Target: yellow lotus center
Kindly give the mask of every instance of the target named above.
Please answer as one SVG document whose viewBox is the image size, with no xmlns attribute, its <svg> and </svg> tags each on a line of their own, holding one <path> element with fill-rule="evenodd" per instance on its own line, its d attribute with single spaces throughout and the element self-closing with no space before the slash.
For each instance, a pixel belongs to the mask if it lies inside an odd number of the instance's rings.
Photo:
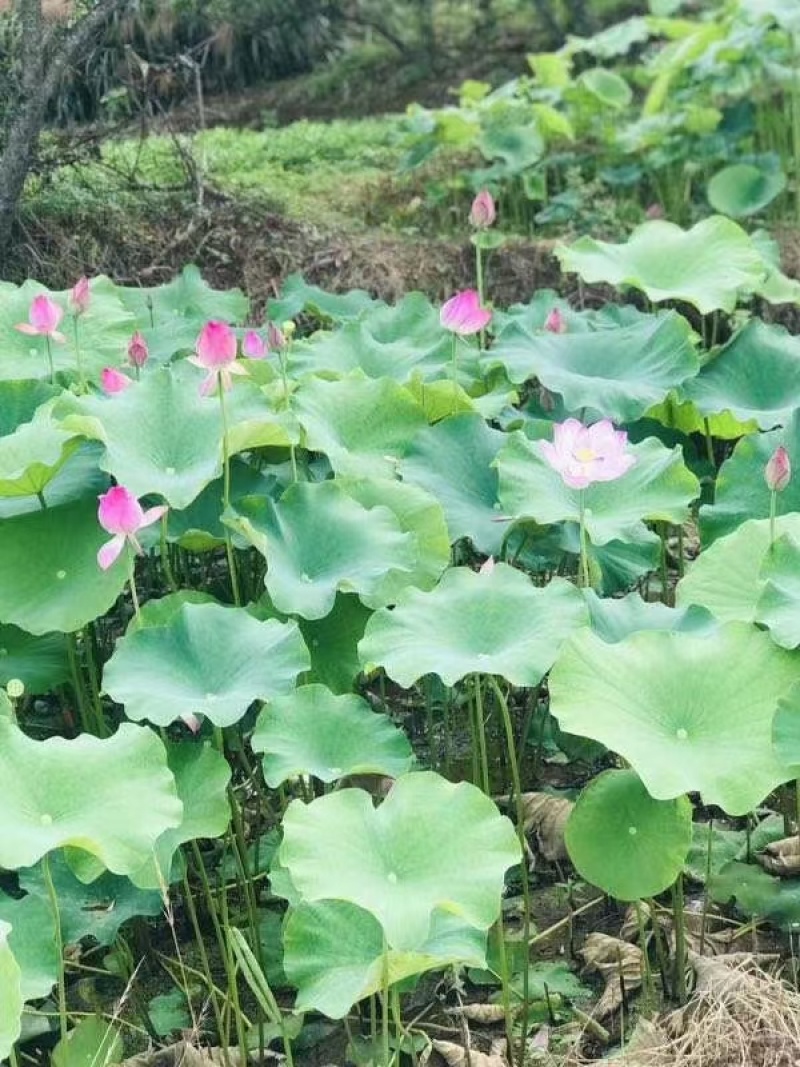
<svg viewBox="0 0 800 1067">
<path fill-rule="evenodd" d="M 575 458 L 581 463 L 591 463 L 597 459 L 597 455 L 591 448 L 583 448 L 577 450 L 573 453 Z"/>
</svg>

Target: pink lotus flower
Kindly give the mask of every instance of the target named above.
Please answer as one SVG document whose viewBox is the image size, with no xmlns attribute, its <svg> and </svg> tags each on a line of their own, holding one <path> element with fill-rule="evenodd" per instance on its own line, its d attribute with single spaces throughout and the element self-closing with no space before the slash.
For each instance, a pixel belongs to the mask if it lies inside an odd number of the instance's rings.
<svg viewBox="0 0 800 1067">
<path fill-rule="evenodd" d="M 108 395 L 112 395 L 125 391 L 133 382 L 125 374 L 115 368 L 107 367 L 101 371 L 100 377 L 102 390 Z"/>
<path fill-rule="evenodd" d="M 584 489 L 595 482 L 612 481 L 626 473 L 636 462 L 635 457 L 626 451 L 627 432 L 617 431 L 609 420 L 603 420 L 591 426 L 586 426 L 576 419 L 570 418 L 563 423 L 554 425 L 554 442 L 541 441 L 540 446 L 542 454 L 551 467 L 558 472 L 566 485 L 574 489 Z"/>
<path fill-rule="evenodd" d="M 477 194 L 472 203 L 469 218 L 470 224 L 476 229 L 486 229 L 492 226 L 496 218 L 496 207 L 494 199 L 488 189 L 483 189 Z"/>
<path fill-rule="evenodd" d="M 98 520 L 101 526 L 114 536 L 100 548 L 97 554 L 98 565 L 105 571 L 117 560 L 127 541 L 138 554 L 144 553 L 137 537 L 138 532 L 158 521 L 168 510 L 167 506 L 155 506 L 144 512 L 135 496 L 122 486 L 115 486 L 99 497 Z"/>
<path fill-rule="evenodd" d="M 787 451 L 783 446 L 779 446 L 768 461 L 765 467 L 765 478 L 768 488 L 773 492 L 781 492 L 787 487 L 791 478 L 791 464 Z"/>
<path fill-rule="evenodd" d="M 264 359 L 268 354 L 268 347 L 266 342 L 262 336 L 254 330 L 249 330 L 243 338 L 242 347 L 243 354 L 248 358 L 253 359 Z"/>
<path fill-rule="evenodd" d="M 146 341 L 141 333 L 137 330 L 134 334 L 128 344 L 127 351 L 128 359 L 131 365 L 140 370 L 146 363 L 149 357 L 149 350 Z"/>
<path fill-rule="evenodd" d="M 544 323 L 544 330 L 548 332 L 559 334 L 563 334 L 567 332 L 568 328 L 566 321 L 564 317 L 558 308 L 553 308 L 548 314 Z"/>
<path fill-rule="evenodd" d="M 24 334 L 45 336 L 59 342 L 63 342 L 66 340 L 64 336 L 57 328 L 63 316 L 63 309 L 56 303 L 44 294 L 40 294 L 32 300 L 29 311 L 29 322 L 17 324 L 15 328 Z"/>
<path fill-rule="evenodd" d="M 91 296 L 88 277 L 82 276 L 75 284 L 69 294 L 68 301 L 71 310 L 74 316 L 78 316 L 84 313 L 88 310 L 90 304 Z"/>
<path fill-rule="evenodd" d="M 200 387 L 200 395 L 207 396 L 213 392 L 219 382 L 224 390 L 230 390 L 232 386 L 231 374 L 246 374 L 245 369 L 236 363 L 237 349 L 237 340 L 233 329 L 226 323 L 219 321 L 210 321 L 203 328 L 198 338 L 195 356 L 189 358 L 189 362 L 206 370 L 207 374 Z"/>
<path fill-rule="evenodd" d="M 492 318 L 492 312 L 488 309 L 481 307 L 479 295 L 476 290 L 465 290 L 452 297 L 442 306 L 440 314 L 440 323 L 446 329 L 458 335 L 465 336 L 478 333 L 486 327 Z"/>
</svg>

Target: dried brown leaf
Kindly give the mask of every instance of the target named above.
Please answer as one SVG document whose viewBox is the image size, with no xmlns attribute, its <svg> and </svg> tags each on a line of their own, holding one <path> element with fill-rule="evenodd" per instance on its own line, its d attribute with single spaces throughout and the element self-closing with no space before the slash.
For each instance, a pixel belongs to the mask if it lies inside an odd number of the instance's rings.
<svg viewBox="0 0 800 1067">
<path fill-rule="evenodd" d="M 759 862 L 769 873 L 784 877 L 794 876 L 800 873 L 800 837 L 794 835 L 768 844 L 762 853 L 757 856 Z"/>
<path fill-rule="evenodd" d="M 595 1006 L 593 1013 L 595 1018 L 604 1018 L 618 1009 L 623 1004 L 623 996 L 639 988 L 642 984 L 643 954 L 639 947 L 628 942 L 596 931 L 588 936 L 580 952 L 586 962 L 586 969 L 600 972 L 606 983 L 602 996 Z"/>
<path fill-rule="evenodd" d="M 432 1043 L 434 1049 L 441 1055 L 449 1067 L 509 1067 L 505 1055 L 483 1053 L 475 1049 L 471 1049 L 468 1056 L 466 1050 L 462 1045 L 447 1041 L 435 1040 Z"/>
<path fill-rule="evenodd" d="M 564 861 L 569 859 L 564 839 L 564 832 L 567 821 L 574 806 L 572 801 L 540 792 L 522 793 L 523 811 L 523 825 L 525 832 L 534 834 L 538 849 L 544 859 L 550 862 Z"/>
<path fill-rule="evenodd" d="M 464 1004 L 460 1009 L 455 1009 L 456 1012 L 462 1015 L 470 1021 L 488 1025 L 503 1021 L 505 1017 L 505 1011 L 501 1004 L 480 1003 Z"/>
</svg>

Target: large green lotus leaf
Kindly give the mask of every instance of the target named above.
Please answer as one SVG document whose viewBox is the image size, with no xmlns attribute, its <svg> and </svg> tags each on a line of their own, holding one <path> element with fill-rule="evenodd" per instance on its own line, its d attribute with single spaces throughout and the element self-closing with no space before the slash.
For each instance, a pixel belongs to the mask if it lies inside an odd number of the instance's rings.
<svg viewBox="0 0 800 1067">
<path fill-rule="evenodd" d="M 10 380 L 0 380 L 0 437 L 5 437 L 11 434 L 19 427 L 31 421 L 39 409 L 60 392 L 58 388 L 41 381 L 27 379 L 18 381 Z"/>
<path fill-rule="evenodd" d="M 386 716 L 374 712 L 363 698 L 353 694 L 335 695 L 323 685 L 312 684 L 300 687 L 290 694 L 275 698 L 260 713 L 252 739 L 253 750 L 262 753 L 265 780 L 271 788 L 276 788 L 288 779 L 302 774 L 311 775 L 324 782 L 331 782 L 351 774 L 376 774 L 398 777 L 412 768 L 413 753 L 406 737 Z"/>
<path fill-rule="evenodd" d="M 692 806 L 685 795 L 671 800 L 653 799 L 634 770 L 608 770 L 597 777 L 583 790 L 565 825 L 565 842 L 570 856 L 580 876 L 618 900 L 631 901 L 654 896 L 668 888 L 682 871 L 692 840 Z"/>
<path fill-rule="evenodd" d="M 172 508 L 168 513 L 167 520 L 168 539 L 190 552 L 200 553 L 210 551 L 225 544 L 225 527 L 222 522 L 223 478 L 219 477 L 208 484 L 189 506 L 179 511 Z M 233 456 L 230 465 L 230 501 L 234 508 L 243 497 L 264 493 L 268 494 L 275 489 L 276 479 L 267 472 L 262 473 L 238 456 Z"/>
<path fill-rule="evenodd" d="M 361 669 L 357 647 L 358 641 L 362 638 L 366 624 L 371 612 L 356 594 L 337 593 L 332 611 L 320 620 L 299 619 L 299 626 L 311 657 L 311 670 L 307 677 L 308 681 L 321 683 L 336 693 L 352 692 Z"/>
<path fill-rule="evenodd" d="M 699 364 L 692 342 L 692 331 L 687 321 L 674 311 L 663 315 L 642 317 L 633 325 L 561 334 L 544 331 L 534 336 L 519 327 L 508 327 L 484 358 L 486 369 L 502 365 L 511 381 L 518 385 L 535 376 L 549 390 L 562 396 L 566 407 L 574 412 L 584 407 L 621 422 L 635 421 L 676 387 L 697 373 Z"/>
<path fill-rule="evenodd" d="M 83 441 L 69 455 L 41 494 L 47 507 L 54 507 L 91 496 L 95 499 L 110 486 L 110 479 L 98 466 L 103 447 L 94 441 Z M 0 497 L 0 520 L 40 510 L 43 503 L 35 496 L 21 497 Z"/>
<path fill-rule="evenodd" d="M 416 565 L 411 569 L 390 567 L 373 593 L 361 595 L 367 606 L 376 608 L 395 601 L 402 590 L 411 585 L 424 589 L 432 589 L 450 562 L 450 542 L 445 517 L 441 506 L 431 494 L 418 486 L 393 480 L 369 478 L 340 478 L 336 481 L 350 496 L 365 508 L 386 507 L 395 515 L 402 532 L 412 536 L 416 551 Z"/>
<path fill-rule="evenodd" d="M 118 365 L 124 361 L 128 342 L 136 327 L 134 318 L 121 302 L 118 289 L 108 278 L 100 276 L 91 280 L 91 298 L 89 308 L 78 320 L 78 343 L 85 374 L 95 379 L 106 365 Z M 0 379 L 20 379 L 24 378 L 47 379 L 50 373 L 44 338 L 24 334 L 14 329 L 17 324 L 27 322 L 30 304 L 35 296 L 45 292 L 66 311 L 68 292 L 51 292 L 37 282 L 30 280 L 18 288 L 4 286 L 0 293 L 0 334 L 3 338 L 3 348 L 0 357 Z M 50 342 L 55 372 L 66 371 L 77 377 L 77 365 L 73 316 L 66 312 L 58 328 L 66 337 L 64 342 Z"/>
<path fill-rule="evenodd" d="M 737 218 L 746 217 L 758 213 L 766 207 L 782 192 L 786 185 L 786 176 L 782 170 L 775 168 L 769 170 L 750 164 L 740 163 L 726 166 L 712 177 L 707 186 L 707 194 L 709 202 L 715 211 Z"/>
<path fill-rule="evenodd" d="M 713 360 L 704 367 L 696 378 L 685 385 L 685 394 L 703 414 L 729 412 L 743 422 L 753 419 L 763 430 L 787 423 L 796 408 L 800 407 L 800 340 L 789 333 L 784 327 L 766 324 L 754 318 L 731 340 Z"/>
<path fill-rule="evenodd" d="M 301 903 L 289 911 L 284 930 L 284 965 L 288 978 L 298 990 L 295 1011 L 317 1010 L 332 1018 L 343 1018 L 354 1004 L 382 988 L 385 965 L 390 985 L 432 969 L 457 964 L 485 968 L 486 933 L 460 921 L 457 917 L 438 910 L 433 913 L 430 935 L 422 945 L 410 952 L 390 947 L 384 962 L 384 933 L 379 920 L 368 911 L 344 900 L 323 900 L 313 903 Z"/>
<path fill-rule="evenodd" d="M 168 765 L 174 776 L 178 796 L 183 806 L 183 817 L 179 826 L 166 830 L 156 842 L 155 857 L 130 877 L 136 886 L 154 890 L 176 879 L 172 864 L 182 844 L 193 840 L 216 838 L 224 834 L 230 821 L 230 809 L 227 791 L 231 776 L 230 766 L 222 753 L 207 742 L 202 744 L 192 743 L 171 744 L 167 746 Z"/>
<path fill-rule="evenodd" d="M 714 414 L 704 416 L 693 403 L 686 401 L 677 401 L 677 393 L 671 393 L 663 403 L 654 406 L 647 411 L 645 417 L 656 420 L 668 430 L 672 430 L 688 435 L 695 433 L 703 434 L 710 433 L 713 437 L 725 440 L 735 440 L 758 429 L 757 425 L 753 420 L 743 423 L 733 417 L 730 413 Z"/>
<path fill-rule="evenodd" d="M 584 236 L 568 247 L 562 246 L 555 250 L 563 270 L 577 273 L 588 283 L 606 282 L 616 286 L 630 285 L 640 289 L 653 301 L 680 300 L 692 304 L 704 315 L 719 310 L 733 312 L 741 291 L 756 291 L 768 273 L 764 260 L 743 229 L 730 219 L 718 215 L 704 219 L 687 230 L 664 220 L 647 221 L 636 228 L 625 243 L 615 244 Z"/>
<path fill-rule="evenodd" d="M 794 686 L 779 702 L 772 726 L 773 741 L 778 759 L 785 764 L 800 769 L 800 686 Z"/>
<path fill-rule="evenodd" d="M 716 478 L 713 504 L 703 506 L 700 510 L 700 530 L 702 543 L 707 546 L 720 537 L 730 533 L 748 519 L 768 518 L 770 511 L 770 491 L 765 480 L 764 473 L 767 462 L 779 446 L 784 446 L 792 460 L 800 459 L 800 412 L 795 412 L 784 427 L 769 432 L 747 436 L 738 442 L 732 454 L 722 465 Z M 794 477 L 777 497 L 777 510 L 780 515 L 800 510 L 800 478 Z"/>
<path fill-rule="evenodd" d="M 278 855 L 303 900 L 310 902 L 326 899 L 346 900 L 371 912 L 380 921 L 389 944 L 396 949 L 417 949 L 428 939 L 434 910 L 442 908 L 472 926 L 485 930 L 498 918 L 505 872 L 521 858 L 518 839 L 510 820 L 500 815 L 493 801 L 470 783 L 453 784 L 430 771 L 401 776 L 377 809 L 369 793 L 359 789 L 348 789 L 316 799 L 310 805 L 294 800 L 284 813 L 284 838 Z"/>
<path fill-rule="evenodd" d="M 709 894 L 713 900 L 725 905 L 735 901 L 737 910 L 747 916 L 751 916 L 770 923 L 780 929 L 796 932 L 800 918 L 800 886 L 797 879 L 784 879 L 771 876 L 758 865 L 739 861 L 733 861 L 724 865 L 709 883 Z"/>
<path fill-rule="evenodd" d="M 731 533 L 715 542 L 696 559 L 676 587 L 676 603 L 680 607 L 696 604 L 706 608 L 721 621 L 755 621 L 758 603 L 764 588 L 761 572 L 770 549 L 770 524 L 768 520 L 748 520 Z M 788 535 L 795 539 L 800 539 L 800 514 L 795 513 L 777 518 L 776 536 Z"/>
<path fill-rule="evenodd" d="M 123 303 L 135 317 L 134 329 L 142 330 L 148 343 L 151 358 L 157 361 L 165 361 L 179 351 L 193 349 L 202 327 L 208 320 L 221 320 L 231 323 L 246 320 L 250 302 L 239 289 L 214 290 L 204 282 L 197 267 L 189 264 L 172 282 L 155 287 L 118 287 L 117 291 Z"/>
<path fill-rule="evenodd" d="M 591 590 L 585 590 L 584 594 L 589 612 L 591 626 L 595 633 L 608 643 L 616 643 L 637 632 L 650 631 L 682 632 L 700 634 L 708 633 L 717 626 L 716 620 L 706 609 L 693 605 L 683 608 L 672 608 L 660 602 L 647 602 L 635 591 L 621 598 L 600 598 Z"/>
<path fill-rule="evenodd" d="M 296 624 L 257 620 L 244 609 L 213 604 L 184 603 L 165 625 L 136 629 L 121 639 L 103 671 L 103 687 L 112 699 L 124 706 L 127 717 L 134 720 L 148 720 L 163 727 L 183 716 L 200 715 L 209 718 L 216 726 L 225 727 L 239 721 L 254 701 L 268 699 L 292 690 L 298 675 L 310 666 L 308 653 Z"/>
<path fill-rule="evenodd" d="M 97 522 L 97 499 L 92 498 L 16 516 L 0 522 L 0 621 L 18 626 L 32 634 L 41 635 L 54 631 L 70 633 L 108 611 L 123 589 L 126 578 L 126 567 L 118 566 L 102 572 L 97 563 L 97 551 L 109 536 Z"/>
<path fill-rule="evenodd" d="M 418 433 L 398 468 L 404 480 L 422 486 L 439 501 L 445 513 L 451 543 L 468 536 L 478 551 L 491 555 L 499 553 L 507 527 L 506 523 L 499 522 L 498 477 L 492 465 L 499 451 L 508 439 L 506 435 L 489 427 L 478 414 L 464 413 L 446 419 Z"/>
<path fill-rule="evenodd" d="M 641 632 L 611 646 L 587 629 L 574 637 L 561 655 L 549 677 L 551 711 L 564 731 L 597 740 L 627 759 L 653 798 L 664 801 L 691 792 L 700 792 L 704 805 L 716 804 L 733 816 L 750 811 L 773 789 L 791 775 L 773 752 L 771 730 L 777 701 L 800 677 L 800 660 L 776 646 L 767 633 L 745 623 L 730 623 L 708 634 Z"/>
<path fill-rule="evenodd" d="M 88 937 L 105 946 L 112 945 L 124 923 L 135 916 L 154 917 L 163 911 L 163 898 L 160 891 L 138 889 L 129 879 L 106 871 L 88 885 L 80 881 L 67 862 L 64 851 L 58 851 L 49 857 L 50 872 L 58 899 L 63 944 L 74 945 Z M 34 866 L 19 871 L 20 886 L 30 895 L 25 900 L 36 900 L 51 914 L 48 890 L 41 861 Z"/>
<path fill-rule="evenodd" d="M 48 485 L 63 466 L 69 456 L 80 444 L 80 438 L 61 428 L 52 418 L 51 407 L 48 405 L 39 409 L 32 421 L 20 425 L 14 432 L 0 438 L 0 496 L 7 497 L 30 496 L 38 494 Z"/>
<path fill-rule="evenodd" d="M 49 901 L 29 894 L 17 900 L 0 892 L 0 926 L 4 921 L 12 927 L 7 941 L 20 969 L 22 994 L 25 1001 L 48 996 L 58 979 L 59 967 L 59 955 L 56 948 L 56 934 L 52 907 Z"/>
<path fill-rule="evenodd" d="M 270 596 L 278 610 L 310 619 L 321 619 L 332 610 L 337 592 L 356 592 L 368 599 L 375 594 L 389 570 L 412 571 L 417 567 L 417 551 L 413 534 L 403 532 L 395 514 L 383 505 L 368 509 L 359 504 L 333 480 L 319 483 L 297 483 L 290 486 L 277 503 L 266 497 L 246 497 L 225 521 L 264 555 L 268 565 L 265 583 Z"/>
<path fill-rule="evenodd" d="M 141 380 L 120 394 L 84 396 L 64 402 L 63 426 L 102 441 L 106 450 L 99 465 L 138 497 L 158 493 L 172 507 L 180 509 L 189 505 L 209 482 L 218 477 L 222 469 L 222 424 L 220 406 L 216 398 L 199 396 L 194 368 L 184 362 L 173 368 L 159 368 L 143 376 Z"/>
<path fill-rule="evenodd" d="M 45 693 L 68 679 L 70 675 L 66 640 L 62 634 L 54 633 L 36 637 L 12 625 L 0 625 L 0 685 L 5 686 L 12 678 L 23 681 L 27 694 Z"/>
<path fill-rule="evenodd" d="M 341 475 L 394 477 L 397 462 L 404 454 L 417 431 L 428 425 L 421 407 L 407 390 L 388 378 L 372 379 L 352 376 L 334 382 L 311 376 L 304 380 L 293 397 L 294 411 L 305 432 L 305 447 L 326 454 L 335 473 Z"/>
<path fill-rule="evenodd" d="M 364 290 L 357 289 L 334 294 L 307 282 L 301 274 L 295 273 L 288 276 L 282 284 L 280 296 L 267 301 L 267 310 L 269 318 L 279 324 L 289 319 L 294 319 L 305 310 L 316 318 L 327 320 L 337 323 L 348 322 L 359 318 L 366 312 L 382 304 Z"/>
<path fill-rule="evenodd" d="M 594 544 L 603 545 L 612 540 L 642 541 L 648 539 L 643 520 L 681 524 L 689 518 L 689 505 L 700 493 L 699 481 L 684 464 L 680 445 L 670 450 L 654 437 L 629 446 L 629 452 L 637 458 L 634 466 L 617 480 L 590 485 L 585 491 L 585 521 L 588 534 Z M 542 525 L 566 520 L 578 523 L 580 491 L 569 488 L 542 455 L 539 443 L 530 441 L 520 432 L 515 432 L 494 461 L 499 473 L 499 498 L 505 513 L 516 518 L 530 518 Z"/>
<path fill-rule="evenodd" d="M 501 563 L 479 574 L 466 567 L 449 569 L 436 588 L 427 593 L 411 588 L 402 595 L 395 608 L 378 610 L 368 622 L 358 649 L 362 664 L 369 670 L 381 665 L 391 678 L 407 689 L 425 674 L 436 674 L 450 687 L 470 673 L 495 674 L 518 686 L 536 686 L 553 663 L 564 641 L 579 627 L 588 621 L 587 610 L 579 591 L 568 581 L 557 578 L 544 587 L 535 587 L 524 573 Z"/>
<path fill-rule="evenodd" d="M 11 869 L 30 865 L 55 848 L 70 845 L 90 853 L 116 874 L 131 874 L 151 855 L 156 839 L 167 829 L 180 824 L 181 808 L 161 740 L 150 730 L 124 722 L 113 736 L 103 740 L 86 734 L 69 741 L 57 737 L 42 741 L 32 740 L 12 724 L 0 719 L 0 865 Z"/>
<path fill-rule="evenodd" d="M 441 327 L 438 310 L 420 293 L 409 293 L 394 307 L 381 306 L 367 313 L 358 321 L 349 323 L 334 332 L 317 334 L 307 342 L 300 342 L 293 347 L 290 359 L 292 373 L 345 374 L 360 368 L 370 378 L 390 378 L 405 384 L 416 370 L 426 381 L 446 376 L 452 356 L 452 335 Z M 466 354 L 467 346 L 462 344 L 462 351 Z"/>
<path fill-rule="evenodd" d="M 301 441 L 301 429 L 293 411 L 285 408 L 282 395 L 269 397 L 266 390 L 261 389 L 253 377 L 245 378 L 236 378 L 235 388 L 226 397 L 228 427 L 228 442 L 231 455 L 259 448 L 275 447 L 284 448 Z M 220 406 L 218 396 L 204 398 L 205 405 Z M 194 368 L 195 383 L 202 381 L 202 372 Z M 254 367 L 262 367 L 263 363 L 257 362 Z"/>
<path fill-rule="evenodd" d="M 0 1059 L 6 1058 L 11 1052 L 21 1032 L 21 1021 L 24 1003 L 21 985 L 21 971 L 9 945 L 10 925 L 0 919 Z"/>
<path fill-rule="evenodd" d="M 773 639 L 782 647 L 792 650 L 800 645 L 800 541 L 788 535 L 782 535 L 765 555 L 760 574 L 764 584 L 755 608 L 755 621 L 767 627 Z"/>
</svg>

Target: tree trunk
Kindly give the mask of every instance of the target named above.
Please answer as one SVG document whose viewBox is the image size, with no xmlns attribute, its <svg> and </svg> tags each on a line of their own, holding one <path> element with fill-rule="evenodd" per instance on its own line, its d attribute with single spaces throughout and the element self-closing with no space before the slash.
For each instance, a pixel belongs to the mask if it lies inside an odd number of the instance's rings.
<svg viewBox="0 0 800 1067">
<path fill-rule="evenodd" d="M 21 72 L 21 91 L 8 123 L 6 141 L 0 160 L 0 257 L 8 254 L 17 208 L 29 172 L 35 157 L 48 105 L 58 90 L 64 71 L 84 56 L 97 32 L 102 28 L 111 14 L 126 7 L 133 0 L 102 0 L 63 34 L 57 26 L 45 27 L 40 0 L 16 0 L 20 29 L 16 56 Z"/>
</svg>

